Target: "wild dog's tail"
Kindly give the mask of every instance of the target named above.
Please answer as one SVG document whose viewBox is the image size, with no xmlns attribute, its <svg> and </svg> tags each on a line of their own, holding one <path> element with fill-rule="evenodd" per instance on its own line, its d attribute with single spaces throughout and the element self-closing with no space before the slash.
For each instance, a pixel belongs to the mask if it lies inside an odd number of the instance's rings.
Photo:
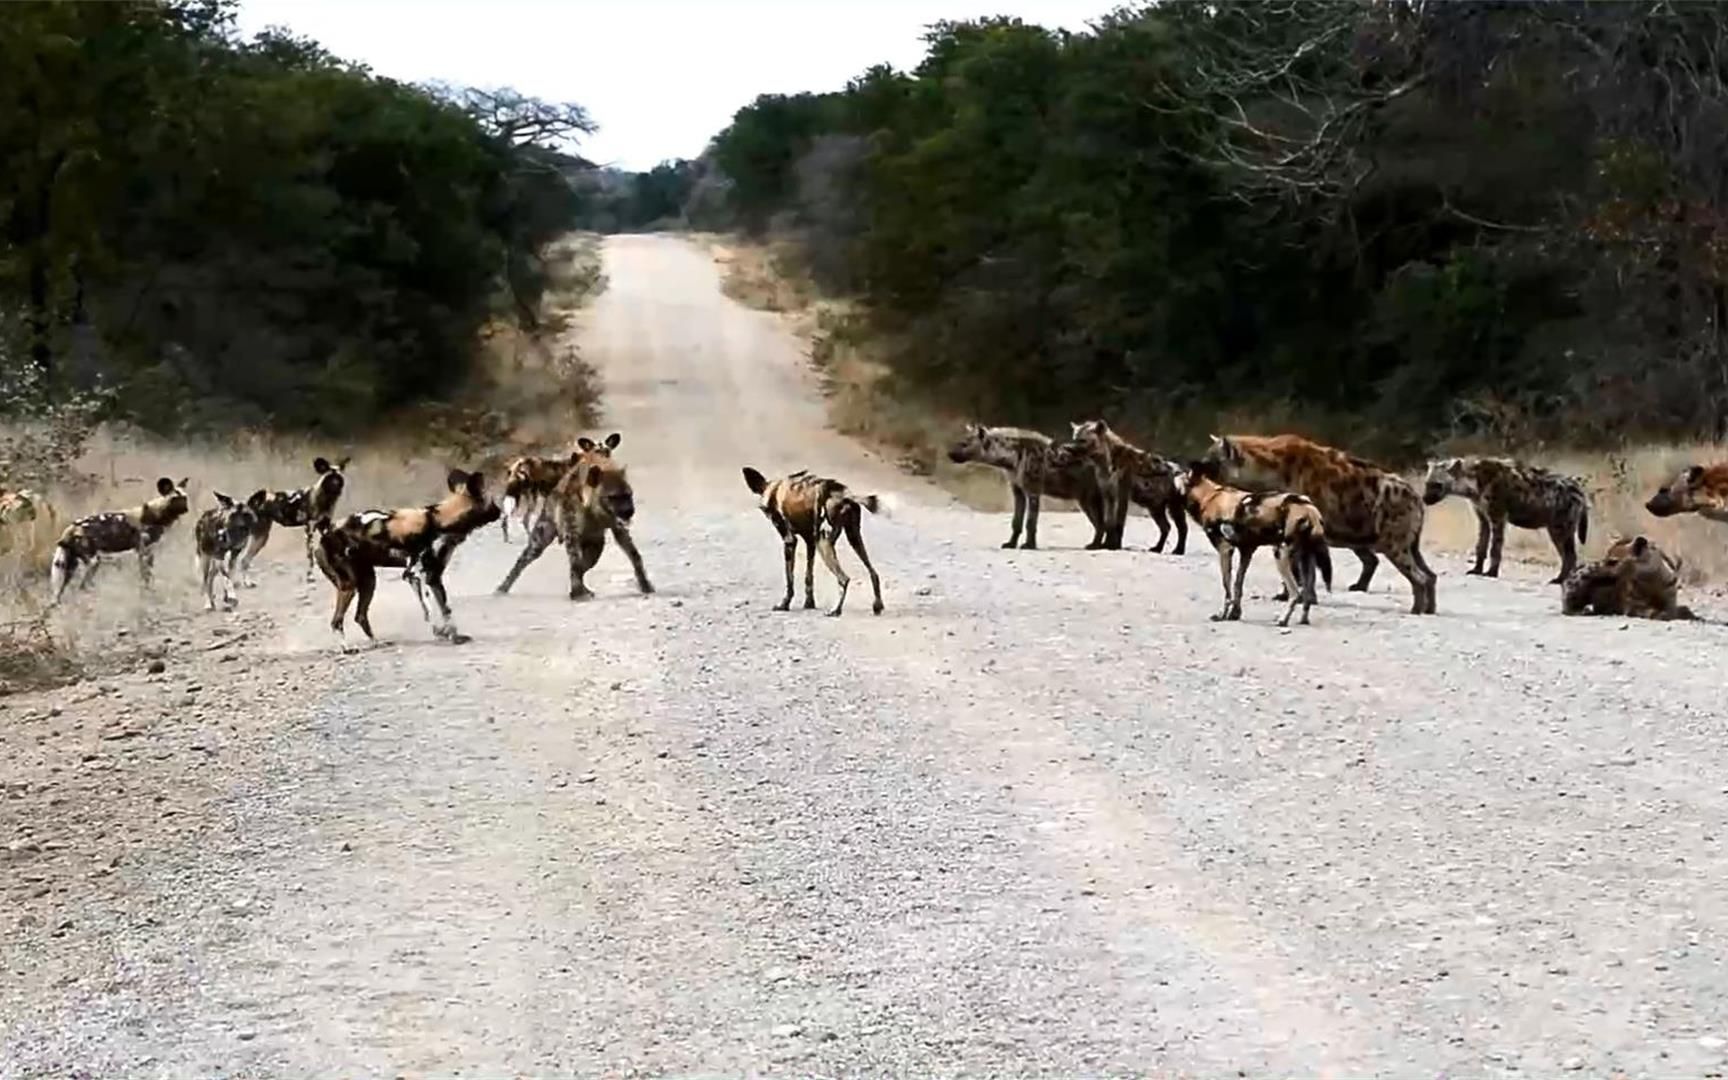
<svg viewBox="0 0 1728 1080">
<path fill-rule="evenodd" d="M 63 542 L 58 542 L 55 547 L 50 570 L 50 606 L 58 602 L 67 584 L 72 570 L 73 554 L 70 548 Z"/>
<path fill-rule="evenodd" d="M 1314 557 L 1328 592 L 1333 591 L 1333 572 L 1329 546 L 1324 540 L 1320 540 L 1315 544 Z"/>
<path fill-rule="evenodd" d="M 878 494 L 852 497 L 865 509 L 874 514 L 888 518 L 893 518 L 896 508 L 895 500 L 890 496 Z"/>
<path fill-rule="evenodd" d="M 1323 526 L 1313 513 L 1302 515 L 1294 524 L 1293 531 L 1294 535 L 1293 542 L 1299 549 L 1306 549 L 1319 571 L 1328 591 L 1332 592 L 1332 567 L 1329 545 L 1325 537 Z"/>
</svg>

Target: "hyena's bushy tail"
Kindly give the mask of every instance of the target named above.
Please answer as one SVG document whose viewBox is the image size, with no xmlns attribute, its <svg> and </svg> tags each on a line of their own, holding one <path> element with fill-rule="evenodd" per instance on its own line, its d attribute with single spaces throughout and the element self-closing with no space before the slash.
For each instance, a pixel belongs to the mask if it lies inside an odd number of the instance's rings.
<svg viewBox="0 0 1728 1080">
<path fill-rule="evenodd" d="M 1587 500 L 1582 500 L 1577 527 L 1577 536 L 1580 543 L 1587 543 L 1588 535 L 1589 505 Z"/>
</svg>

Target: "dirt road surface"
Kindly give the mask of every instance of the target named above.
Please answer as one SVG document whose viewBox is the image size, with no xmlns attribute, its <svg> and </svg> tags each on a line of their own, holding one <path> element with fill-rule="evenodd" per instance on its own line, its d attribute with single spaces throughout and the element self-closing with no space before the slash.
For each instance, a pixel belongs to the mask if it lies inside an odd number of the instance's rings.
<svg viewBox="0 0 1728 1080">
<path fill-rule="evenodd" d="M 1054 516 L 1042 552 L 1002 552 L 1006 520 L 965 511 L 831 433 L 798 347 L 774 319 L 724 300 L 707 256 L 675 238 L 629 237 L 607 245 L 610 284 L 582 330 L 639 496 L 638 536 L 659 594 L 640 598 L 616 550 L 592 578 L 597 600 L 568 602 L 562 550 L 553 549 L 502 599 L 489 593 L 520 549 L 489 532 L 458 554 L 450 581 L 467 647 L 434 644 L 405 586 L 388 579 L 373 618 L 387 643 L 352 658 L 336 654 L 324 625 L 328 594 L 283 559 L 240 617 L 217 617 L 159 673 L 126 676 L 1 708 L 0 1075 L 230 1076 L 712 1073 L 985 1075 L 1709 1075 L 1725 1068 L 1728 910 L 1720 627 L 1561 618 L 1543 566 L 1485 582 L 1442 560 L 1438 618 L 1409 617 L 1406 586 L 1385 568 L 1373 593 L 1326 596 L 1310 630 L 1277 631 L 1270 565 L 1255 568 L 1246 622 L 1211 625 L 1219 587 L 1205 542 L 1183 559 L 1148 554 L 1149 522 L 1131 524 L 1132 552 L 1083 553 L 1078 520 Z M 779 546 L 738 476 L 744 463 L 771 473 L 807 466 L 896 497 L 895 516 L 865 522 L 885 580 L 887 613 L 872 618 L 861 580 L 842 619 L 778 612 Z"/>
</svg>

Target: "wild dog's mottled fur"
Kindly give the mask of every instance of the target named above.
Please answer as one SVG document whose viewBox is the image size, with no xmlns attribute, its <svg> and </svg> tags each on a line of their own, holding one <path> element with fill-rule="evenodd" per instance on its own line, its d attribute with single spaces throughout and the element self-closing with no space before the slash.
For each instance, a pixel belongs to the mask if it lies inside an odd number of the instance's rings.
<svg viewBox="0 0 1728 1080">
<path fill-rule="evenodd" d="M 629 529 L 635 512 L 633 492 L 623 465 L 611 458 L 610 449 L 617 444 L 611 440 L 602 448 L 589 443 L 580 449 L 550 497 L 551 506 L 541 511 L 529 535 L 527 547 L 495 592 L 507 593 L 522 572 L 555 541 L 564 544 L 569 562 L 571 600 L 586 600 L 594 595 L 585 583 L 585 574 L 596 565 L 604 551 L 606 534 L 610 534 L 629 559 L 640 592 L 645 595 L 655 592 Z"/>
<path fill-rule="evenodd" d="M 1616 540 L 1601 559 L 1579 569 L 1565 581 L 1562 593 L 1562 611 L 1568 615 L 1595 614 L 1669 620 L 1689 620 L 1697 618 L 1690 608 L 1678 603 L 1680 562 L 1668 556 L 1645 536 Z"/>
<path fill-rule="evenodd" d="M 1105 525 L 1104 548 L 1120 549 L 1130 502 L 1145 507 L 1159 528 L 1159 538 L 1151 551 L 1162 552 L 1170 528 L 1167 514 L 1173 514 L 1178 538 L 1172 554 L 1185 553 L 1186 519 L 1175 481 L 1178 469 L 1172 462 L 1121 439 L 1102 419 L 1071 424 L 1072 440 L 1059 446 L 1051 461 L 1066 464 L 1072 445 L 1082 446 L 1092 465 L 1100 487 Z"/>
<path fill-rule="evenodd" d="M 1374 552 L 1382 552 L 1409 581 L 1413 592 L 1412 614 L 1435 614 L 1437 577 L 1419 550 L 1425 511 L 1420 495 L 1409 482 L 1362 459 L 1292 434 L 1273 436 L 1214 436 L 1205 459 L 1223 465 L 1223 476 L 1240 482 L 1284 488 L 1312 499 L 1324 519 L 1329 544 L 1354 550 L 1363 563 L 1362 574 L 1350 590 L 1366 592 L 1378 562 Z"/>
<path fill-rule="evenodd" d="M 537 513 L 544 508 L 546 499 L 553 491 L 569 469 L 573 460 L 572 456 L 556 457 L 526 455 L 510 460 L 506 466 L 504 516 L 499 520 L 505 541 L 509 540 L 508 527 L 510 518 L 520 509 L 520 520 L 524 532 L 528 532 Z M 621 433 L 612 433 L 600 444 L 585 436 L 576 440 L 577 455 L 588 454 L 607 456 L 621 443 Z"/>
<path fill-rule="evenodd" d="M 1302 624 L 1309 625 L 1309 612 L 1316 599 L 1316 581 L 1323 578 L 1330 591 L 1332 572 L 1322 515 L 1305 496 L 1286 492 L 1248 492 L 1224 485 L 1216 462 L 1192 462 L 1180 484 L 1186 506 L 1218 552 L 1225 602 L 1212 621 L 1233 621 L 1241 618 L 1244 579 L 1253 554 L 1260 546 L 1273 546 L 1289 606 L 1277 625 L 1287 627 L 1298 604 L 1303 607 Z M 1233 581 L 1231 571 L 1232 558 L 1239 553 Z"/>
<path fill-rule="evenodd" d="M 802 538 L 806 548 L 805 609 L 816 607 L 813 592 L 815 555 L 819 554 L 839 585 L 839 598 L 830 616 L 841 615 L 850 581 L 839 562 L 834 541 L 843 534 L 864 564 L 873 588 L 873 613 L 880 614 L 884 608 L 879 577 L 870 560 L 861 535 L 861 509 L 875 514 L 880 506 L 877 495 L 856 495 L 838 480 L 815 476 L 802 470 L 772 481 L 753 468 L 744 466 L 742 473 L 749 490 L 759 498 L 759 507 L 781 537 L 784 554 L 786 593 L 774 610 L 788 611 L 793 594 L 797 542 Z"/>
<path fill-rule="evenodd" d="M 1646 510 L 1658 517 L 1667 517 L 1691 512 L 1712 521 L 1728 522 L 1728 462 L 1710 466 L 1691 465 L 1658 490 L 1646 503 Z"/>
<path fill-rule="evenodd" d="M 483 474 L 452 470 L 447 477 L 448 495 L 435 504 L 392 510 L 368 510 L 346 516 L 339 524 L 321 516 L 313 524 L 319 541 L 315 550 L 317 564 L 336 589 L 335 607 L 331 625 L 345 651 L 349 649 L 343 626 L 349 605 L 358 597 L 355 620 L 369 640 L 375 638 L 369 622 L 369 609 L 376 587 L 376 571 L 380 568 L 402 568 L 436 637 L 459 643 L 471 640 L 455 628 L 442 578 L 455 549 L 475 531 L 496 520 L 502 513 L 497 503 L 486 493 Z M 440 612 L 435 623 L 426 602 L 422 585 L 431 592 Z"/>
<path fill-rule="evenodd" d="M 268 493 L 260 490 L 245 502 L 237 502 L 222 492 L 214 491 L 217 506 L 202 513 L 195 524 L 195 564 L 200 577 L 206 610 L 215 610 L 214 583 L 219 573 L 223 581 L 223 606 L 232 610 L 238 602 L 234 579 L 234 569 L 253 532 L 257 515 L 254 507 Z"/>
<path fill-rule="evenodd" d="M 247 548 L 239 563 L 239 575 L 249 587 L 257 583 L 250 578 L 250 566 L 269 539 L 273 525 L 303 528 L 307 559 L 306 580 L 312 580 L 317 521 L 332 518 L 337 503 L 345 488 L 344 469 L 351 459 L 345 457 L 333 464 L 320 455 L 313 459 L 314 481 L 303 489 L 255 492 L 247 501 L 255 513 L 255 520 Z"/>
<path fill-rule="evenodd" d="M 1001 547 L 1036 549 L 1041 496 L 1075 500 L 1094 528 L 1094 537 L 1085 547 L 1096 550 L 1104 545 L 1105 529 L 1103 499 L 1094 470 L 1086 460 L 1072 459 L 1059 466 L 1050 461 L 1054 441 L 1041 433 L 1013 427 L 988 427 L 968 424 L 964 436 L 950 447 L 947 455 L 952 462 L 989 465 L 1007 471 L 1014 502 L 1010 539 Z M 1020 544 L 1023 526 L 1026 542 Z"/>
<path fill-rule="evenodd" d="M 1458 495 L 1470 501 L 1479 523 L 1474 565 L 1468 574 L 1498 577 L 1506 526 L 1546 529 L 1561 559 L 1560 571 L 1550 583 L 1562 583 L 1578 565 L 1577 544 L 1587 540 L 1589 500 L 1581 481 L 1537 466 L 1502 458 L 1466 457 L 1430 461 L 1425 479 L 1423 499 L 1427 505 L 1436 505 L 1449 495 Z"/>
<path fill-rule="evenodd" d="M 157 496 L 132 509 L 94 514 L 75 521 L 64 530 L 56 545 L 50 577 L 50 605 L 58 603 L 80 564 L 88 564 L 80 586 L 88 586 L 104 555 L 137 551 L 141 576 L 146 586 L 150 582 L 154 548 L 168 528 L 188 511 L 187 479 L 177 482 L 163 476 L 156 482 Z"/>
</svg>

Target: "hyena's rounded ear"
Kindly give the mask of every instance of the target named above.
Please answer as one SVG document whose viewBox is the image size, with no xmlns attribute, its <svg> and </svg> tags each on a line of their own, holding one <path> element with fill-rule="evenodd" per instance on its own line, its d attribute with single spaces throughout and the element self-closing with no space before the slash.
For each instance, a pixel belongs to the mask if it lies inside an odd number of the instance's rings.
<svg viewBox="0 0 1728 1080">
<path fill-rule="evenodd" d="M 330 462 L 325 458 L 321 456 L 316 456 L 312 462 L 312 466 L 316 474 L 322 474 L 330 470 Z"/>
<path fill-rule="evenodd" d="M 1697 465 L 1693 465 L 1686 470 L 1686 479 L 1689 484 L 1696 484 L 1701 480 L 1705 471 L 1702 466 Z"/>
<path fill-rule="evenodd" d="M 470 496 L 476 499 L 482 498 L 484 493 L 485 478 L 482 472 L 476 471 L 469 474 L 466 479 L 465 489 Z"/>
<path fill-rule="evenodd" d="M 447 489 L 453 492 L 464 490 L 467 483 L 468 475 L 464 470 L 452 468 L 448 471 L 446 481 Z"/>
<path fill-rule="evenodd" d="M 591 439 L 586 436 L 582 436 L 577 439 L 577 446 L 580 451 L 585 453 L 594 451 L 598 445 Z"/>
<path fill-rule="evenodd" d="M 621 433 L 614 432 L 607 436 L 605 440 L 605 446 L 609 449 L 615 449 L 621 444 Z"/>
<path fill-rule="evenodd" d="M 167 477 L 160 477 L 156 484 L 156 489 L 160 495 L 166 496 L 172 494 L 175 489 L 174 481 Z"/>
</svg>

